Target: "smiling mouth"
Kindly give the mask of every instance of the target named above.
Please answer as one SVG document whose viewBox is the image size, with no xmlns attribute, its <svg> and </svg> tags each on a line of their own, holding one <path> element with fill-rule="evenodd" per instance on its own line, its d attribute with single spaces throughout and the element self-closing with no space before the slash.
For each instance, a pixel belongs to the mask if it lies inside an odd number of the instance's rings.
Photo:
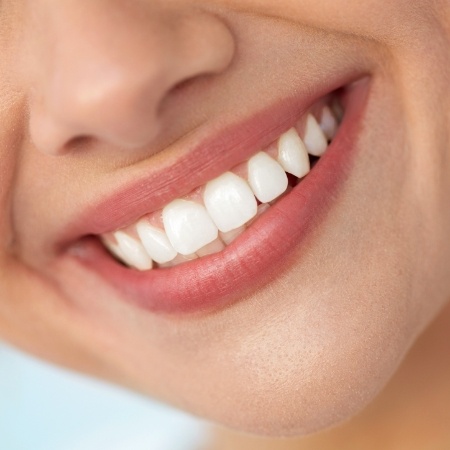
<svg viewBox="0 0 450 450">
<path fill-rule="evenodd" d="M 301 104 L 291 99 L 286 108 L 274 108 L 226 133 L 200 143 L 166 169 L 160 168 L 88 209 L 67 233 L 76 251 L 63 251 L 61 261 L 75 261 L 99 276 L 119 294 L 118 299 L 151 312 L 174 314 L 206 312 L 220 309 L 246 297 L 271 281 L 283 271 L 299 263 L 302 249 L 334 204 L 350 172 L 358 149 L 357 142 L 370 92 L 370 77 L 361 75 Z M 84 230 L 84 236 L 75 240 L 69 235 L 79 234 Z M 241 139 L 250 135 L 251 139 Z"/>
<path fill-rule="evenodd" d="M 281 198 L 286 195 L 306 177 L 319 158 L 323 156 L 337 133 L 345 111 L 340 101 L 339 94 L 335 92 L 319 100 L 290 128 L 264 149 L 183 197 L 173 200 L 160 210 L 146 214 L 127 227 L 99 235 L 102 243 L 117 260 L 128 267 L 142 271 L 172 267 L 181 264 L 222 251 L 249 228 Z"/>
</svg>

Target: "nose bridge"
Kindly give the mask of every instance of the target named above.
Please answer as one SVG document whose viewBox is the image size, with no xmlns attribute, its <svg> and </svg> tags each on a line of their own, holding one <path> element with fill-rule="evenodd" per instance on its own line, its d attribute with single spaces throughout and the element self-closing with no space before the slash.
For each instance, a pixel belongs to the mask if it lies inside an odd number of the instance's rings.
<svg viewBox="0 0 450 450">
<path fill-rule="evenodd" d="M 228 66 L 233 54 L 233 39 L 227 28 L 214 16 L 185 9 L 170 10 L 154 2 L 130 1 L 126 2 L 89 0 L 44 0 L 48 11 L 41 11 L 38 15 L 47 28 L 42 31 L 44 37 L 38 40 L 41 49 L 33 53 L 43 57 L 34 63 L 40 67 L 36 76 L 34 91 L 36 95 L 30 101 L 30 134 L 37 147 L 47 152 L 59 153 L 71 139 L 83 136 L 102 140 L 121 147 L 139 147 L 151 142 L 162 126 L 158 116 L 160 103 L 180 82 L 206 74 L 218 73 Z"/>
</svg>

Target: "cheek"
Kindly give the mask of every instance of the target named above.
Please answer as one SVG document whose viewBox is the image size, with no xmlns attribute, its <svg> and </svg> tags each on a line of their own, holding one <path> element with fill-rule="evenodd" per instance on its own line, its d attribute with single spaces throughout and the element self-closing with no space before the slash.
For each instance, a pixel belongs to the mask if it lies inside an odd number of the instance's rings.
<svg viewBox="0 0 450 450">
<path fill-rule="evenodd" d="M 12 225 L 11 204 L 13 193 L 17 162 L 19 155 L 17 150 L 20 140 L 20 136 L 15 130 L 15 123 L 11 118 L 16 116 L 16 111 L 12 108 L 8 108 L 8 103 L 9 99 L 4 99 L 0 98 L 0 122 L 2 125 L 0 128 L 0 233 L 0 251 L 4 254 L 11 245 L 13 238 Z M 3 102 L 7 103 L 4 106 Z"/>
<path fill-rule="evenodd" d="M 402 45 L 402 42 L 411 43 L 411 23 L 415 26 L 415 38 L 419 42 L 435 30 L 427 25 L 434 24 L 437 7 L 426 0 L 398 0 L 394 1 L 384 0 L 322 0 L 318 2 L 307 0 L 285 0 L 281 1 L 267 0 L 261 0 L 257 2 L 250 0 L 228 0 L 224 3 L 238 10 L 252 10 L 269 16 L 287 18 L 295 22 L 325 30 L 339 32 L 345 35 L 365 35 L 369 38 L 395 46 Z M 223 4 L 223 0 L 216 0 L 216 3 Z"/>
</svg>

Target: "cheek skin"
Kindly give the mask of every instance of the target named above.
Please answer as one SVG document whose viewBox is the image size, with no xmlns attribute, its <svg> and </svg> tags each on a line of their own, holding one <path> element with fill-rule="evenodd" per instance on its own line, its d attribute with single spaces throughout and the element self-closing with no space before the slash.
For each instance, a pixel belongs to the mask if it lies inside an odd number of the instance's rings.
<svg viewBox="0 0 450 450">
<path fill-rule="evenodd" d="M 228 0 L 224 2 L 220 0 L 211 0 L 213 4 L 221 5 L 226 4 L 238 11 L 252 12 L 257 11 L 261 14 L 301 23 L 329 31 L 334 31 L 349 35 L 364 36 L 368 39 L 395 47 L 411 48 L 412 43 L 419 46 L 423 45 L 422 36 L 430 31 L 429 27 L 441 27 L 443 22 L 442 17 L 448 17 L 447 3 L 443 1 L 435 1 L 431 8 L 429 0 L 398 0 L 394 2 L 387 0 L 367 0 L 363 2 L 356 0 L 335 1 L 331 0 L 322 0 L 318 3 L 307 0 L 283 0 L 283 2 L 275 2 L 271 0 Z M 416 33 L 411 33 L 411 24 L 414 24 Z"/>
</svg>

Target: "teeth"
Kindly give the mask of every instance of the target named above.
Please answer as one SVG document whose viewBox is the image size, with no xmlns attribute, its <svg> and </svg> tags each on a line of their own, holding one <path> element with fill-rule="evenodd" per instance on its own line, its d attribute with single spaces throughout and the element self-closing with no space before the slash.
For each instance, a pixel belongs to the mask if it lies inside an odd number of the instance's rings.
<svg viewBox="0 0 450 450">
<path fill-rule="evenodd" d="M 322 111 L 320 123 L 320 126 L 325 135 L 329 140 L 333 139 L 336 133 L 338 126 L 337 120 L 333 114 L 328 106 L 325 106 Z"/>
<path fill-rule="evenodd" d="M 163 268 L 172 267 L 198 258 L 199 257 L 195 254 L 187 255 L 185 256 L 180 254 L 176 254 L 178 255 L 171 261 L 166 263 L 161 264 L 159 267 Z"/>
<path fill-rule="evenodd" d="M 140 270 L 148 270 L 152 268 L 152 261 L 139 241 L 136 240 L 125 233 L 117 230 L 114 234 L 122 260 L 128 265 Z"/>
<path fill-rule="evenodd" d="M 166 206 L 162 211 L 164 227 L 170 242 L 175 250 L 182 255 L 190 255 L 216 239 L 218 235 L 218 230 L 208 213 L 203 205 L 190 201 L 177 199 Z"/>
<path fill-rule="evenodd" d="M 242 226 L 240 227 L 225 233 L 219 233 L 220 235 L 221 240 L 227 245 L 231 244 L 232 242 L 246 230 L 246 226 Z"/>
<path fill-rule="evenodd" d="M 257 218 L 267 211 L 270 207 L 271 205 L 267 203 L 260 203 L 262 204 L 258 205 L 257 215 L 246 225 L 249 226 L 254 222 L 258 219 Z"/>
<path fill-rule="evenodd" d="M 197 256 L 201 257 L 220 252 L 221 251 L 226 247 L 220 238 L 217 238 L 217 239 L 209 244 L 206 245 L 196 252 Z"/>
<path fill-rule="evenodd" d="M 123 255 L 118 245 L 112 242 L 108 239 L 106 237 L 102 237 L 102 241 L 105 246 L 114 256 L 120 260 L 124 259 Z"/>
<path fill-rule="evenodd" d="M 172 260 L 177 256 L 177 252 L 173 247 L 164 231 L 152 226 L 144 218 L 136 224 L 136 230 L 140 239 L 142 244 L 152 260 L 160 264 L 168 262 Z"/>
<path fill-rule="evenodd" d="M 131 228 L 99 236 L 107 249 L 117 258 L 129 266 L 141 270 L 151 270 L 154 262 L 161 268 L 169 268 L 200 257 L 220 252 L 229 245 L 249 227 L 277 201 L 280 196 L 288 194 L 294 188 L 288 184 L 287 173 L 301 179 L 310 172 L 310 155 L 319 157 L 323 155 L 337 132 L 344 112 L 338 100 L 334 100 L 321 108 L 319 123 L 311 112 L 306 116 L 303 140 L 299 135 L 296 128 L 291 128 L 280 136 L 277 142 L 240 165 L 209 182 L 203 187 L 199 187 L 185 199 L 174 200 L 157 213 L 143 217 Z M 162 216 L 162 224 L 158 223 Z"/>
<path fill-rule="evenodd" d="M 262 152 L 259 152 L 248 161 L 248 175 L 249 183 L 255 195 L 260 202 L 264 203 L 272 201 L 284 192 L 288 185 L 288 179 L 285 172 L 280 164 L 279 164 L 266 153 Z"/>
<path fill-rule="evenodd" d="M 221 176 L 207 183 L 205 189 L 203 196 L 204 202 L 207 210 L 217 227 L 222 232 L 227 232 L 243 225 L 256 215 L 257 209 L 257 203 L 254 195 L 250 187 L 247 182 L 235 174 L 230 172 L 226 172 Z"/>
<path fill-rule="evenodd" d="M 310 164 L 307 150 L 303 142 L 294 127 L 292 128 L 280 136 L 278 143 L 278 161 L 286 172 L 294 175 L 299 178 L 304 177 L 310 170 Z"/>
<path fill-rule="evenodd" d="M 316 120 L 312 114 L 308 114 L 306 124 L 304 142 L 308 151 L 308 153 L 314 156 L 322 156 L 327 148 L 328 145 L 327 140 L 324 134 Z"/>
</svg>

